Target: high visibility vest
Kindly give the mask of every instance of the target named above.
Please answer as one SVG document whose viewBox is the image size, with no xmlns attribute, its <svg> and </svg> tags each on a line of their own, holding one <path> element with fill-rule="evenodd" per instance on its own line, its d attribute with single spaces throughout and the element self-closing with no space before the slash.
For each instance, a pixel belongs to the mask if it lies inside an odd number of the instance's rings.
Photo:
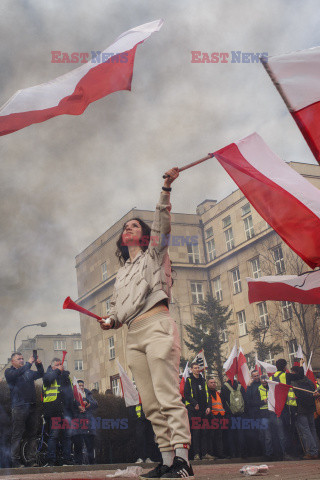
<svg viewBox="0 0 320 480">
<path fill-rule="evenodd" d="M 297 406 L 296 397 L 292 388 L 290 388 L 288 392 L 287 401 L 286 400 L 286 405 L 291 406 Z M 281 383 L 286 384 L 286 372 L 278 371 L 272 376 L 272 378 L 274 381 L 278 381 Z"/>
<path fill-rule="evenodd" d="M 217 415 L 219 414 L 223 416 L 225 415 L 225 411 L 223 408 L 222 401 L 221 403 L 221 398 L 218 392 L 216 392 L 216 400 L 211 394 L 212 402 L 212 413 L 213 415 Z"/>
<path fill-rule="evenodd" d="M 135 409 L 137 417 L 140 418 L 142 414 L 142 407 L 139 403 L 139 405 L 136 405 Z"/>
<path fill-rule="evenodd" d="M 189 381 L 190 385 L 191 393 L 191 397 L 194 398 L 194 394 L 193 392 L 191 378 L 189 377 L 188 376 L 186 380 Z M 208 388 L 206 382 L 204 382 L 206 395 L 207 400 L 207 404 L 209 401 L 209 395 Z M 185 404 L 186 406 L 190 405 L 190 401 L 189 403 L 186 399 Z"/>
<path fill-rule="evenodd" d="M 259 393 L 260 391 L 260 397 L 262 402 L 268 398 L 268 391 L 262 384 L 258 387 Z M 260 405 L 260 409 L 268 409 L 268 405 L 269 404 L 265 403 L 261 406 Z"/>
<path fill-rule="evenodd" d="M 56 379 L 49 387 L 45 387 L 43 384 L 42 391 L 43 401 L 44 403 L 53 402 L 56 400 L 61 390 L 60 389 L 61 386 L 58 383 Z"/>
</svg>

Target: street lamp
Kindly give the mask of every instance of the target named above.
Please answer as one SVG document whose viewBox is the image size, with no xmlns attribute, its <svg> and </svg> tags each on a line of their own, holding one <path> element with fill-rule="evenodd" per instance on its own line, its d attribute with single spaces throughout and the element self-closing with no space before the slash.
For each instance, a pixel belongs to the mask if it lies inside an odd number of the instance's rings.
<svg viewBox="0 0 320 480">
<path fill-rule="evenodd" d="M 41 323 L 29 324 L 24 326 L 19 329 L 16 334 L 14 340 L 14 352 L 16 352 L 16 339 L 19 332 L 23 329 L 27 327 L 36 326 L 46 327 L 47 326 L 47 322 L 39 322 Z"/>
</svg>

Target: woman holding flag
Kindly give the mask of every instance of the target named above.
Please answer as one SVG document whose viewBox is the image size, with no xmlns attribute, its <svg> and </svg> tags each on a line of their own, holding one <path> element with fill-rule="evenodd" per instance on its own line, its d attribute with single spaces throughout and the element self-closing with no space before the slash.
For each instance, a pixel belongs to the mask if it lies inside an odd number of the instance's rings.
<svg viewBox="0 0 320 480">
<path fill-rule="evenodd" d="M 157 205 L 151 230 L 141 219 L 135 218 L 126 222 L 117 244 L 117 254 L 121 266 L 117 274 L 111 306 L 111 312 L 106 321 L 98 320 L 103 331 L 128 325 L 127 344 L 127 359 L 142 400 L 142 405 L 147 418 L 151 421 L 162 456 L 162 461 L 157 467 L 141 477 L 145 479 L 194 477 L 188 458 L 188 451 L 190 444 L 190 431 L 187 413 L 180 396 L 179 384 L 180 341 L 176 325 L 169 313 L 168 307 L 172 282 L 171 275 L 171 265 L 168 253 L 168 237 L 171 231 L 170 204 L 171 185 L 180 173 L 177 167 L 167 171 L 159 202 Z"/>
</svg>

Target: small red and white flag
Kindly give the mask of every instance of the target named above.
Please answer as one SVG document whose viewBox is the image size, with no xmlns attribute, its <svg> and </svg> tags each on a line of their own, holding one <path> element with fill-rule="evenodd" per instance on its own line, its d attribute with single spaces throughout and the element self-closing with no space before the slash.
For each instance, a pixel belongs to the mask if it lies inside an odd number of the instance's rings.
<svg viewBox="0 0 320 480">
<path fill-rule="evenodd" d="M 117 360 L 119 370 L 120 380 L 122 392 L 122 398 L 123 396 L 125 401 L 126 407 L 128 407 L 137 405 L 142 402 L 141 401 L 140 396 L 135 386 L 119 362 Z"/>
<path fill-rule="evenodd" d="M 203 370 L 208 368 L 208 366 L 205 358 L 204 351 L 205 350 L 201 349 L 194 359 L 192 363 L 196 363 L 198 364 L 200 368 L 200 372 L 205 371 Z"/>
<path fill-rule="evenodd" d="M 83 401 L 82 392 L 79 387 L 77 378 L 74 375 L 73 382 L 73 392 L 75 400 L 83 407 L 85 408 L 85 405 Z"/>
<path fill-rule="evenodd" d="M 266 362 L 261 361 L 257 359 L 256 358 L 256 363 L 262 368 L 264 369 L 269 377 L 273 375 L 277 370 L 276 366 L 273 365 Z"/>
<path fill-rule="evenodd" d="M 237 377 L 239 382 L 243 387 L 246 390 L 251 378 L 249 370 L 245 356 L 243 352 L 242 347 L 240 347 L 239 350 L 238 354 L 237 367 Z"/>
<path fill-rule="evenodd" d="M 227 376 L 231 381 L 231 382 L 233 386 L 234 376 L 236 375 L 237 371 L 237 363 L 238 353 L 236 344 L 235 344 L 228 358 L 224 364 L 223 367 Z"/>
<path fill-rule="evenodd" d="M 268 410 L 273 411 L 279 418 L 281 414 L 287 399 L 289 388 L 290 390 L 290 385 L 285 384 L 278 382 L 268 380 L 269 389 L 268 394 Z"/>
<path fill-rule="evenodd" d="M 258 363 L 258 357 L 256 352 L 255 357 L 255 369 L 259 374 L 260 377 L 262 375 L 262 371 L 260 365 Z"/>
<path fill-rule="evenodd" d="M 258 134 L 255 133 L 239 141 L 231 144 L 214 153 L 214 155 L 257 211 L 288 245 L 294 251 L 313 269 L 320 264 L 320 191 L 273 153 Z"/>
<path fill-rule="evenodd" d="M 320 72 L 320 47 L 316 47 L 310 49 L 269 57 L 262 57 L 261 60 L 274 84 L 285 102 L 287 107 L 305 139 L 317 161 L 320 163 L 320 88 L 319 84 Z"/>
<path fill-rule="evenodd" d="M 248 285 L 248 291 L 249 303 L 271 300 L 276 300 L 296 302 L 304 304 L 320 304 L 320 270 L 297 276 L 293 275 L 279 276 L 267 276 L 254 279 L 250 278 L 246 278 Z"/>
<path fill-rule="evenodd" d="M 312 381 L 316 388 L 317 388 L 317 385 L 315 376 L 313 372 L 312 366 L 311 365 L 311 361 L 313 353 L 314 352 L 311 352 L 307 368 L 305 374 L 307 378 Z"/>
<path fill-rule="evenodd" d="M 121 34 L 112 45 L 102 52 L 100 59 L 109 58 L 99 64 L 97 59 L 92 60 L 66 74 L 45 83 L 17 91 L 3 106 L 0 110 L 0 135 L 9 134 L 35 123 L 41 123 L 53 117 L 64 114 L 79 115 L 83 113 L 90 103 L 114 92 L 122 90 L 131 90 L 131 85 L 136 47 L 153 33 L 160 30 L 163 20 L 157 20 L 136 27 Z"/>
<path fill-rule="evenodd" d="M 180 393 L 182 397 L 183 399 L 184 397 L 184 389 L 187 377 L 189 377 L 189 370 L 188 363 L 190 362 L 187 362 L 182 378 L 180 382 L 180 386 L 179 387 Z"/>
</svg>

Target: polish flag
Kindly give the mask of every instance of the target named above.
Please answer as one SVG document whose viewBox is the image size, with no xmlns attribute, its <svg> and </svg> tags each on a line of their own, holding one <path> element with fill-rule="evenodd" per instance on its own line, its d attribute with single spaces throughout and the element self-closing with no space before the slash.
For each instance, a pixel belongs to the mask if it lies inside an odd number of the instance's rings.
<svg viewBox="0 0 320 480">
<path fill-rule="evenodd" d="M 268 380 L 269 389 L 268 394 L 268 410 L 273 411 L 279 418 L 281 414 L 287 399 L 289 389 L 291 388 L 290 385 L 285 384 L 278 382 Z"/>
<path fill-rule="evenodd" d="M 312 381 L 316 388 L 317 388 L 316 379 L 313 372 L 311 364 L 311 360 L 312 358 L 313 352 L 311 352 L 307 368 L 305 374 L 307 378 Z"/>
<path fill-rule="evenodd" d="M 131 85 L 134 61 L 137 45 L 145 40 L 153 33 L 161 28 L 163 21 L 158 20 L 135 27 L 125 32 L 117 38 L 115 42 L 102 52 L 101 58 L 105 55 L 114 55 L 105 62 L 96 63 L 92 60 L 66 74 L 45 83 L 17 91 L 3 106 L 0 110 L 0 135 L 5 135 L 16 131 L 35 123 L 41 123 L 53 117 L 64 114 L 79 115 L 83 113 L 89 104 L 111 93 L 122 90 L 131 90 Z"/>
<path fill-rule="evenodd" d="M 248 291 L 249 303 L 258 302 L 268 300 L 278 300 L 296 302 L 304 304 L 320 304 L 320 270 L 316 271 L 297 276 L 293 275 L 279 276 L 267 276 L 254 279 L 250 278 L 246 278 L 248 285 Z"/>
<path fill-rule="evenodd" d="M 74 375 L 73 384 L 73 392 L 75 400 L 83 407 L 85 408 L 85 405 L 83 401 L 82 392 L 79 387 L 77 378 Z"/>
<path fill-rule="evenodd" d="M 125 401 L 126 407 L 138 405 L 141 401 L 140 396 L 135 386 L 119 362 L 117 360 L 119 370 L 120 380 L 122 392 L 122 396 L 123 396 Z"/>
<path fill-rule="evenodd" d="M 247 363 L 245 356 L 241 347 L 239 349 L 237 364 L 237 377 L 239 382 L 243 387 L 246 390 L 251 378 Z"/>
<path fill-rule="evenodd" d="M 262 375 L 262 371 L 260 365 L 259 366 L 258 361 L 257 352 L 255 355 L 255 369 L 259 374 L 260 377 Z"/>
<path fill-rule="evenodd" d="M 184 398 L 184 389 L 187 377 L 189 377 L 189 370 L 188 363 L 190 362 L 187 362 L 186 367 L 185 367 L 182 379 L 181 379 L 179 388 L 182 398 Z"/>
<path fill-rule="evenodd" d="M 272 152 L 257 133 L 253 134 L 214 153 L 214 155 L 229 174 L 256 210 L 290 247 L 295 252 L 313 269 L 320 264 L 320 191 L 290 167 Z"/>
<path fill-rule="evenodd" d="M 238 358 L 237 352 L 237 348 L 236 344 L 235 344 L 228 358 L 224 364 L 223 367 L 227 376 L 231 381 L 231 382 L 233 386 L 234 376 L 236 375 L 237 371 L 237 356 Z"/>
<path fill-rule="evenodd" d="M 269 377 L 273 375 L 277 370 L 276 366 L 273 365 L 266 362 L 261 361 L 257 359 L 256 358 L 256 363 L 265 370 L 267 374 Z"/>
<path fill-rule="evenodd" d="M 196 363 L 198 364 L 200 368 L 200 372 L 201 372 L 208 368 L 208 366 L 204 355 L 204 351 L 205 350 L 201 349 L 194 359 L 192 363 Z"/>
<path fill-rule="evenodd" d="M 286 104 L 286 105 L 304 137 L 317 161 L 320 163 L 320 86 L 319 82 L 320 74 L 320 47 L 317 47 L 287 54 L 261 58 L 262 63 Z"/>
</svg>

